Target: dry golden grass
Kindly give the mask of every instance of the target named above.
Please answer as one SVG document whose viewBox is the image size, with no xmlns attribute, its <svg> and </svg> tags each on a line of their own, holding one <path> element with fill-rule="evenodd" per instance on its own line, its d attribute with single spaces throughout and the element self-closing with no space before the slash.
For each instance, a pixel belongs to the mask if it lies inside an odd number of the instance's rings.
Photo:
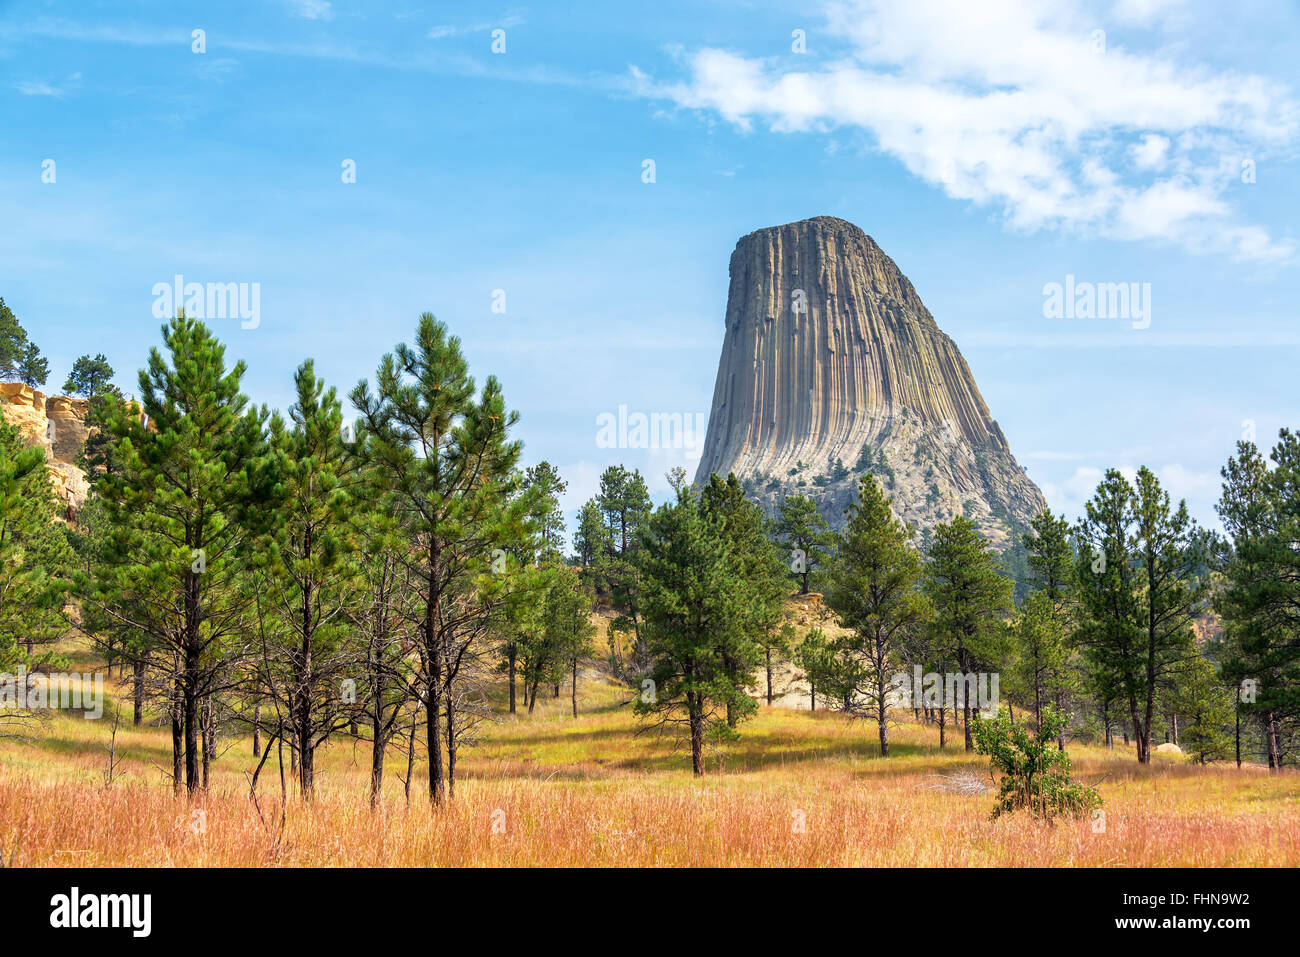
<svg viewBox="0 0 1300 957">
<path fill-rule="evenodd" d="M 767 708 L 743 729 L 743 739 L 710 756 L 708 776 L 694 780 L 685 757 L 668 739 L 635 734 L 637 724 L 620 691 L 602 680 L 580 683 L 580 718 L 568 716 L 568 698 L 539 700 L 535 716 L 503 719 L 484 728 L 480 745 L 462 753 L 456 799 L 440 809 L 431 809 L 417 784 L 408 808 L 398 776 L 405 759 L 391 758 L 382 809 L 372 814 L 367 805 L 368 744 L 340 739 L 318 758 L 318 798 L 309 806 L 290 793 L 281 834 L 278 772 L 269 762 L 259 787 L 262 818 L 249 799 L 243 772 L 255 766 L 249 739 L 226 740 L 211 792 L 192 804 L 173 797 L 162 769 L 170 766 L 170 732 L 156 727 L 118 729 L 118 779 L 108 788 L 103 780 L 111 723 L 58 715 L 28 741 L 0 741 L 0 843 L 10 864 L 118 866 L 773 865 L 796 866 L 1295 866 L 1300 863 L 1300 775 L 1229 766 L 1200 768 L 1175 757 L 1141 769 L 1129 753 L 1076 746 L 1070 750 L 1077 773 L 1099 786 L 1106 803 L 1103 831 L 1088 820 L 1043 825 L 1023 814 L 991 821 L 992 793 L 971 796 L 943 788 L 946 774 L 987 777 L 987 759 L 966 755 L 953 742 L 941 753 L 935 730 L 905 722 L 894 730 L 891 758 L 879 758 L 873 727 L 832 715 Z"/>
</svg>

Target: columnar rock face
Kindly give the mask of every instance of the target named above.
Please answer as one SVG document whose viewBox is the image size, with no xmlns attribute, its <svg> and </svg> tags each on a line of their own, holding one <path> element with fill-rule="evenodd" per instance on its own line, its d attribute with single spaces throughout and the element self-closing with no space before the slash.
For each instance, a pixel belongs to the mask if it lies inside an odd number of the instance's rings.
<svg viewBox="0 0 1300 957">
<path fill-rule="evenodd" d="M 50 478 L 58 502 L 66 507 L 70 518 L 84 502 L 89 489 L 84 472 L 74 464 L 89 433 L 85 421 L 88 405 L 86 400 L 60 396 L 48 397 L 22 383 L 0 383 L 0 413 L 6 421 L 18 428 L 21 436 L 30 445 L 45 449 Z"/>
<path fill-rule="evenodd" d="M 869 236 L 851 223 L 828 216 L 752 232 L 740 240 L 731 258 L 725 338 L 697 483 L 734 471 L 769 512 L 790 492 L 812 496 L 833 528 L 843 527 L 845 507 L 854 500 L 858 475 L 871 471 L 882 480 L 899 516 L 923 529 L 965 513 L 995 545 L 1004 546 L 1046 504 L 1040 492 L 1017 464 L 955 344 L 939 328 L 907 278 Z"/>
</svg>

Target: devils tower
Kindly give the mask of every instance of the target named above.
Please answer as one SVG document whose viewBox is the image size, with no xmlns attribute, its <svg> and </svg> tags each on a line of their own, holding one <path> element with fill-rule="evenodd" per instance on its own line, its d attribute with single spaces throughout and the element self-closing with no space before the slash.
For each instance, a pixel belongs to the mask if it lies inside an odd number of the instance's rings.
<svg viewBox="0 0 1300 957">
<path fill-rule="evenodd" d="M 833 528 L 843 527 L 845 509 L 855 499 L 858 475 L 870 472 L 881 481 L 899 517 L 923 529 L 964 513 L 994 545 L 1005 548 L 1045 504 L 1042 494 L 1016 462 L 955 343 L 941 331 L 910 282 L 867 233 L 840 218 L 818 217 L 750 233 L 739 241 L 731 258 L 725 336 L 697 482 L 733 471 L 770 515 L 786 494 L 810 495 Z"/>
</svg>

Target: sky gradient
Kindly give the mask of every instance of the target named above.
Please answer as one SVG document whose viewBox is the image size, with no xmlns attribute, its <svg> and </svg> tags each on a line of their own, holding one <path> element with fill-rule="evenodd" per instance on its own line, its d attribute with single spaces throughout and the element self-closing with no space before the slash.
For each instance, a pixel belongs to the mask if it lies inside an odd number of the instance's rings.
<svg viewBox="0 0 1300 957">
<path fill-rule="evenodd" d="M 57 392 L 77 354 L 105 352 L 127 393 L 158 334 L 153 287 L 174 281 L 258 283 L 261 323 L 209 322 L 248 369 L 244 390 L 257 402 L 288 406 L 294 367 L 310 355 L 322 377 L 345 393 L 430 310 L 462 338 L 475 377 L 497 374 L 520 421 L 526 463 L 550 459 L 570 482 L 569 511 L 594 492 L 600 469 L 618 461 L 641 469 L 661 499 L 669 466 L 694 467 L 699 450 L 605 449 L 597 443 L 597 416 L 618 411 L 708 413 L 722 339 L 728 260 L 737 238 L 756 229 L 817 215 L 836 215 L 862 226 L 898 264 L 963 354 L 1015 454 L 1055 508 L 1074 519 L 1105 468 L 1150 465 L 1202 523 L 1214 525 L 1219 469 L 1250 422 L 1266 448 L 1281 426 L 1300 427 L 1300 390 L 1296 386 L 1300 195 L 1300 13 L 1293 2 L 948 3 L 700 4 L 518 6 L 286 0 L 203 9 L 176 3 L 0 3 L 0 293 L 50 360 L 48 391 Z M 1044 285 L 1074 280 L 1150 284 L 1152 322 L 1044 317 Z"/>
</svg>

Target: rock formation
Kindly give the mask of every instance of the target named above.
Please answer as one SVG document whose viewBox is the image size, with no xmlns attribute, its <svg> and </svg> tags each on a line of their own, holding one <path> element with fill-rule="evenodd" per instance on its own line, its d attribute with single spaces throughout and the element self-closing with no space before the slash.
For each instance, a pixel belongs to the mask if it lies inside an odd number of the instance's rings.
<svg viewBox="0 0 1300 957">
<path fill-rule="evenodd" d="M 88 435 L 85 419 L 88 407 L 88 400 L 59 396 L 48 396 L 22 383 L 0 383 L 0 413 L 8 423 L 17 427 L 25 442 L 45 449 L 50 479 L 58 501 L 67 508 L 67 517 L 72 517 L 84 502 L 89 489 L 85 474 L 75 463 Z"/>
<path fill-rule="evenodd" d="M 843 527 L 845 509 L 856 497 L 857 476 L 870 471 L 881 479 L 898 515 L 923 529 L 965 513 L 997 547 L 1005 547 L 1046 503 L 1039 490 L 1017 464 L 955 344 L 939 328 L 908 279 L 866 233 L 842 219 L 819 217 L 758 231 L 742 238 L 732 255 L 724 342 L 697 482 L 733 471 L 770 514 L 790 492 L 812 496 L 833 528 Z"/>
</svg>

